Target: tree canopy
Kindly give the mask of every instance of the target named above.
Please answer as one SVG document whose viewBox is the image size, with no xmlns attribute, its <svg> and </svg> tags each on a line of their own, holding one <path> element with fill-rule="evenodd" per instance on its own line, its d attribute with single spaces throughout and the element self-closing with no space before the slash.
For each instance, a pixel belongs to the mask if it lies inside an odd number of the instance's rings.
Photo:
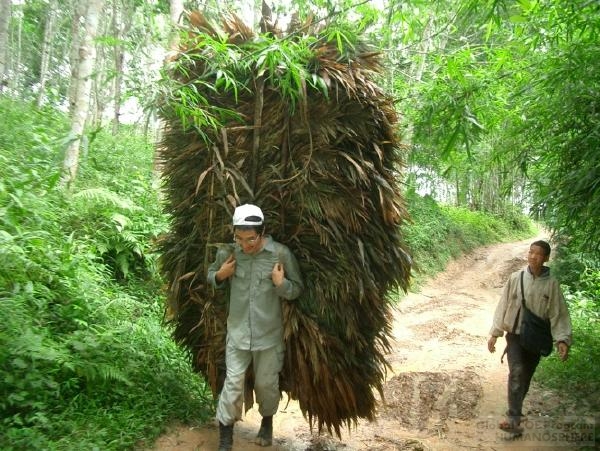
<svg viewBox="0 0 600 451">
<path fill-rule="evenodd" d="M 265 3 L 273 28 L 282 28 L 292 21 L 333 26 L 332 30 L 351 29 L 370 41 L 384 55 L 386 70 L 381 74 L 383 86 L 395 99 L 404 138 L 410 150 L 408 183 L 447 202 L 500 214 L 513 208 L 531 213 L 553 231 L 573 244 L 598 250 L 596 213 L 593 206 L 598 204 L 597 100 L 598 96 L 598 36 L 600 5 L 592 0 L 525 0 L 442 0 L 437 2 L 386 0 L 364 2 L 295 0 L 288 5 Z M 143 107 L 146 114 L 137 116 L 137 120 L 153 124 L 157 74 L 173 36 L 168 2 L 137 2 L 130 0 L 110 0 L 103 5 L 103 15 L 110 19 L 102 22 L 95 41 L 98 57 L 92 72 L 93 83 L 85 132 L 74 126 L 72 134 L 84 137 L 79 146 L 86 146 L 88 134 L 111 123 L 114 128 L 126 115 Z M 41 105 L 60 107 L 74 104 L 77 58 L 82 41 L 80 33 L 90 1 L 69 3 L 60 9 L 55 1 L 29 0 L 17 3 L 4 0 L 0 25 L 0 74 L 3 94 L 37 101 Z M 249 18 L 254 30 L 260 32 L 262 10 L 256 2 L 242 1 L 210 2 L 171 2 L 172 11 L 200 9 L 209 17 L 232 11 Z M 346 45 L 344 32 L 335 32 L 339 45 Z M 273 56 L 265 51 L 265 65 Z"/>
</svg>

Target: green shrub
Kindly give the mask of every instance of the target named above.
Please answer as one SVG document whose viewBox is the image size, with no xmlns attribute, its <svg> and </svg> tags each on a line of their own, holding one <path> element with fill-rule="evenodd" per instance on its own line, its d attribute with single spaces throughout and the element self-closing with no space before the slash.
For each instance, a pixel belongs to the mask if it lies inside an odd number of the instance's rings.
<svg viewBox="0 0 600 451">
<path fill-rule="evenodd" d="M 523 215 L 519 216 L 513 212 L 505 216 L 495 216 L 487 213 L 472 211 L 462 207 L 455 207 L 437 204 L 431 196 L 420 196 L 413 191 L 406 193 L 408 208 L 413 222 L 404 228 L 405 238 L 413 254 L 415 265 L 414 279 L 413 286 L 417 287 L 426 278 L 444 269 L 447 263 L 452 259 L 469 252 L 479 246 L 491 243 L 513 239 L 521 239 L 534 234 L 534 228 L 531 221 Z"/>
<path fill-rule="evenodd" d="M 162 213 L 152 172 L 152 148 L 143 137 L 125 129 L 125 135 L 113 139 L 96 132 L 96 140 L 90 140 L 87 157 L 82 160 L 80 180 L 68 192 L 57 186 L 66 130 L 62 115 L 48 110 L 41 111 L 0 98 L 0 170 L 3 174 L 0 186 L 0 376 L 0 450 L 49 449 L 62 450 L 130 448 L 141 439 L 153 440 L 170 420 L 202 421 L 212 415 L 214 407 L 207 384 L 191 370 L 190 357 L 172 341 L 170 329 L 163 324 L 163 304 L 152 242 L 164 229 L 167 221 Z M 127 146 L 128 154 L 109 155 L 116 142 Z"/>
<path fill-rule="evenodd" d="M 533 379 L 545 387 L 563 392 L 567 389 L 571 398 L 589 405 L 589 411 L 597 411 L 600 407 L 600 401 L 596 395 L 600 390 L 600 375 L 597 364 L 600 360 L 600 301 L 598 295 L 600 284 L 600 272 L 582 273 L 583 285 L 588 285 L 590 291 L 573 291 L 567 286 L 563 286 L 573 325 L 573 342 L 568 359 L 565 363 L 560 360 L 555 352 L 547 358 L 543 359 L 538 370 Z"/>
</svg>

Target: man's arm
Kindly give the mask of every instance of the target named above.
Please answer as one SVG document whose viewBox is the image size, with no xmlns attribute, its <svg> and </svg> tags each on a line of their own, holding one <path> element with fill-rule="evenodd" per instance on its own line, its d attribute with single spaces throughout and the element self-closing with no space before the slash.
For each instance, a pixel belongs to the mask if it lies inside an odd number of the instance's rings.
<svg viewBox="0 0 600 451">
<path fill-rule="evenodd" d="M 497 338 L 503 336 L 505 331 L 505 319 L 508 307 L 511 290 L 511 286 L 513 282 L 513 275 L 511 275 L 505 284 L 502 293 L 495 310 L 492 326 L 490 330 L 487 345 L 488 350 L 492 353 L 496 350 L 495 345 L 496 347 Z"/>
<path fill-rule="evenodd" d="M 504 320 L 506 312 L 508 306 L 508 302 L 510 289 L 511 279 L 509 278 L 504 287 L 500 298 L 496 307 L 495 312 L 493 318 L 493 323 L 489 333 L 490 337 L 502 337 L 504 334 Z"/>
<path fill-rule="evenodd" d="M 559 282 L 554 281 L 551 291 L 551 301 L 549 312 L 549 316 L 551 327 L 552 335 L 556 344 L 559 355 L 562 361 L 567 360 L 572 339 L 572 326 L 569 312 Z"/>
<path fill-rule="evenodd" d="M 284 247 L 279 256 L 281 261 L 277 264 L 281 264 L 284 267 L 282 268 L 284 277 L 281 283 L 275 287 L 276 292 L 279 297 L 289 300 L 297 299 L 304 287 L 298 263 L 295 257 L 287 247 Z M 273 272 L 277 272 L 276 267 Z"/>
<path fill-rule="evenodd" d="M 235 261 L 232 253 L 227 249 L 220 248 L 217 252 L 215 260 L 209 267 L 207 273 L 207 282 L 215 288 L 219 288 L 223 287 L 224 283 L 235 271 Z"/>
</svg>

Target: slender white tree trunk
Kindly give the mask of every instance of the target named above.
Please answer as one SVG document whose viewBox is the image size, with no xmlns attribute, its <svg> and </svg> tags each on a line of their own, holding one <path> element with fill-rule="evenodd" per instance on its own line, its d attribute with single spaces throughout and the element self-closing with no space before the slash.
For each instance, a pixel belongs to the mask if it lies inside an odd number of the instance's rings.
<svg viewBox="0 0 600 451">
<path fill-rule="evenodd" d="M 113 18 L 113 34 L 117 43 L 114 48 L 114 64 L 115 76 L 113 80 L 114 119 L 113 122 L 113 134 L 117 135 L 120 124 L 123 76 L 124 70 L 125 52 L 124 47 L 121 43 L 123 39 L 127 36 L 132 26 L 132 20 L 134 16 L 133 5 L 129 2 L 123 2 L 120 12 L 115 3 Z"/>
<path fill-rule="evenodd" d="M 77 85 L 77 95 L 71 120 L 71 135 L 73 138 L 65 154 L 63 165 L 64 172 L 61 181 L 63 185 L 70 184 L 75 180 L 79 163 L 80 145 L 83 132 L 88 113 L 92 82 L 92 75 L 96 58 L 95 39 L 98 27 L 99 17 L 103 7 L 104 0 L 88 0 L 85 18 L 85 31 L 79 51 L 78 78 L 71 82 Z"/>
<path fill-rule="evenodd" d="M 182 20 L 184 11 L 184 0 L 170 0 L 170 19 L 172 31 L 169 43 L 169 54 L 167 54 L 167 59 L 173 54 L 177 51 L 178 43 L 179 45 L 178 31 L 177 29 Z"/>
<path fill-rule="evenodd" d="M 109 46 L 101 45 L 96 47 L 96 54 L 95 73 L 92 84 L 87 125 L 96 128 L 101 128 L 105 117 L 106 106 L 113 98 L 113 84 L 109 82 L 109 77 L 115 72 L 112 63 L 112 51 Z M 97 32 L 104 36 L 111 36 L 113 18 L 112 20 L 113 9 L 109 14 L 108 7 L 103 16 L 104 19 Z M 113 0 L 113 4 L 118 3 L 118 0 Z"/>
<path fill-rule="evenodd" d="M 16 36 L 10 39 L 17 42 L 12 44 L 9 54 L 10 60 L 9 66 L 13 69 L 8 78 L 8 87 L 10 92 L 16 93 L 20 87 L 21 71 L 16 69 L 21 66 L 22 45 L 23 23 L 23 6 L 19 8 L 15 8 L 12 15 L 13 19 L 16 19 Z"/>
<path fill-rule="evenodd" d="M 42 106 L 44 101 L 46 88 L 46 84 L 48 77 L 49 63 L 52 52 L 52 39 L 54 32 L 54 27 L 56 19 L 56 13 L 54 1 L 50 1 L 48 5 L 44 35 L 42 46 L 41 57 L 40 78 L 39 80 L 40 86 L 38 94 L 37 103 L 38 108 Z"/>
<path fill-rule="evenodd" d="M 181 22 L 184 10 L 184 0 L 170 0 L 170 19 L 172 24 L 180 24 Z"/>
<path fill-rule="evenodd" d="M 71 80 L 68 91 L 69 111 L 72 116 L 73 114 L 77 96 L 78 85 L 76 81 L 79 77 L 77 73 L 79 66 L 79 55 L 82 37 L 83 23 L 87 7 L 87 2 L 78 0 L 73 0 L 73 17 L 71 31 L 71 45 L 69 57 L 71 72 Z"/>
<path fill-rule="evenodd" d="M 125 17 L 125 13 L 121 11 L 122 15 L 121 15 L 116 1 L 113 4 L 113 13 L 112 32 L 116 42 L 113 50 L 115 75 L 113 79 L 113 98 L 114 106 L 113 110 L 114 114 L 113 117 L 112 132 L 115 136 L 118 132 L 120 120 L 121 90 L 122 76 L 124 55 L 123 46 L 119 43 L 122 37 L 121 28 L 122 21 Z"/>
<path fill-rule="evenodd" d="M 11 10 L 12 0 L 0 0 L 0 92 L 2 92 L 8 82 L 8 66 L 9 44 L 9 27 L 11 15 Z"/>
<path fill-rule="evenodd" d="M 171 34 L 165 60 L 166 61 L 170 60 L 175 55 L 176 55 L 179 44 L 179 33 L 178 26 L 182 23 L 184 11 L 184 0 L 170 0 L 170 12 Z M 155 148 L 153 163 L 153 171 L 155 175 L 159 176 L 161 169 L 160 161 L 158 151 L 158 147 Z M 161 141 L 162 127 L 158 127 L 156 130 L 156 141 Z M 151 119 L 152 111 L 149 111 L 146 122 L 146 131 Z"/>
</svg>

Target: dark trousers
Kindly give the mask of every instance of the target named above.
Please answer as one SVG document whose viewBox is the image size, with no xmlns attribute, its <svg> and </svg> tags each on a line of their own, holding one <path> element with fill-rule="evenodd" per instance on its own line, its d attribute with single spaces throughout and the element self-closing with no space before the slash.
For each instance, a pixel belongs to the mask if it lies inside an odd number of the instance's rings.
<svg viewBox="0 0 600 451">
<path fill-rule="evenodd" d="M 527 393 L 534 373 L 540 360 L 540 354 L 533 354 L 524 349 L 520 344 L 518 335 L 510 333 L 506 335 L 507 345 L 507 357 L 509 369 L 508 384 L 508 415 L 509 419 L 518 423 L 523 415 L 522 410 L 523 401 Z"/>
</svg>

